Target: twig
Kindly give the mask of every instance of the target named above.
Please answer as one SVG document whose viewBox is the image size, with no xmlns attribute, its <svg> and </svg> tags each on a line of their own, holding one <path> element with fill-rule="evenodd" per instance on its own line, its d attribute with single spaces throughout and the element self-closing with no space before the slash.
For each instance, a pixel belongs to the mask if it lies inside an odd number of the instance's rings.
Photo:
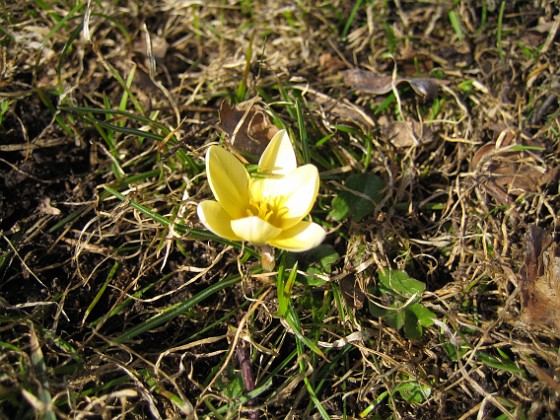
<svg viewBox="0 0 560 420">
<path fill-rule="evenodd" d="M 255 382 L 253 376 L 251 367 L 250 348 L 244 340 L 241 340 L 237 349 L 236 350 L 236 356 L 240 366 L 241 372 L 243 379 L 245 390 L 247 393 L 255 389 Z M 247 414 L 250 419 L 254 420 L 258 420 L 260 416 L 259 409 L 251 409 Z M 254 407 L 256 404 L 256 398 L 252 398 L 246 403 L 247 407 Z"/>
</svg>

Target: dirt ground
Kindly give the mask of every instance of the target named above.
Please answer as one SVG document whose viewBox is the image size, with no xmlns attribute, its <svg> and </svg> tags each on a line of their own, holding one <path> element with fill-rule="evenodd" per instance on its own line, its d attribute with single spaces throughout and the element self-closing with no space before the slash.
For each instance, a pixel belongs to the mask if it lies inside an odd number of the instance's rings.
<svg viewBox="0 0 560 420">
<path fill-rule="evenodd" d="M 0 418 L 529 418 L 557 418 L 560 408 L 560 334 L 559 167 L 560 158 L 559 11 L 557 1 L 312 1 L 50 2 L 8 2 L 0 6 L 0 382 Z M 205 231 L 196 215 L 196 203 L 211 196 L 204 172 L 204 154 L 208 143 L 228 142 L 249 105 L 266 117 L 241 127 L 241 134 L 262 136 L 261 123 L 287 127 L 301 160 L 318 166 L 322 184 L 312 216 L 329 233 L 322 247 L 304 254 L 277 253 L 276 271 L 262 272 L 258 252 L 252 245 L 225 242 Z M 249 156 L 255 150 L 239 139 L 227 147 Z M 387 273 L 405 273 L 402 290 L 382 276 Z M 295 285 L 284 287 L 285 278 L 298 261 Z M 288 310 L 282 315 L 282 290 L 289 290 Z M 244 106 L 227 112 L 223 101 Z"/>
</svg>

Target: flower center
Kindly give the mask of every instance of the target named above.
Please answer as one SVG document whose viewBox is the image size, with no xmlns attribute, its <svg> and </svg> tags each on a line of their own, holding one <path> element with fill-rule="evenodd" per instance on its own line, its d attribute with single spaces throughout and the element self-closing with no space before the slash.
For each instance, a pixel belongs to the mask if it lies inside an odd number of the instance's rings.
<svg viewBox="0 0 560 420">
<path fill-rule="evenodd" d="M 281 227 L 282 221 L 288 210 L 284 205 L 285 198 L 282 196 L 276 196 L 274 197 L 258 197 L 260 198 L 251 197 L 249 201 L 249 205 L 246 211 L 248 216 L 256 216 L 268 222 L 277 227 Z"/>
</svg>

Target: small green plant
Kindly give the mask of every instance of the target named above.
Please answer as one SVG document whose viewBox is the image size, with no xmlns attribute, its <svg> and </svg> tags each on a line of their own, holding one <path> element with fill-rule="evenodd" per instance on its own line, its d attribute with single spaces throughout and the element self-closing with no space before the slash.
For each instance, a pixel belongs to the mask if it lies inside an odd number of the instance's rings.
<svg viewBox="0 0 560 420">
<path fill-rule="evenodd" d="M 420 404 L 424 402 L 431 394 L 431 390 L 430 386 L 421 383 L 417 381 L 412 378 L 407 379 L 403 378 L 401 382 L 393 390 L 393 392 L 398 392 L 401 398 L 410 403 Z"/>
<path fill-rule="evenodd" d="M 3 124 L 5 116 L 9 109 L 10 105 L 10 101 L 6 100 L 2 99 L 4 100 L 0 100 L 0 128 Z"/>
<path fill-rule="evenodd" d="M 344 188 L 333 200 L 332 205 L 332 209 L 329 215 L 337 221 L 350 217 L 358 221 L 373 212 L 377 203 L 381 201 L 381 192 L 384 187 L 382 179 L 376 175 L 370 174 L 356 174 L 350 176 L 345 183 Z"/>
<path fill-rule="evenodd" d="M 381 296 L 381 302 L 376 302 L 370 301 L 369 309 L 371 314 L 382 319 L 389 325 L 398 330 L 403 329 L 406 336 L 410 338 L 417 339 L 422 338 L 423 329 L 431 326 L 436 315 L 420 302 L 420 297 L 426 287 L 425 283 L 412 278 L 405 271 L 391 270 L 386 270 L 378 274 L 378 292 Z"/>
</svg>

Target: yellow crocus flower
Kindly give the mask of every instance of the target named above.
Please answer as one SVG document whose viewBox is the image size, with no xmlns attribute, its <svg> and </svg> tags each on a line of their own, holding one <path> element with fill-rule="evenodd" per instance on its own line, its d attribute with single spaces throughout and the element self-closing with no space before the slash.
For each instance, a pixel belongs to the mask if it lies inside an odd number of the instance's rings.
<svg viewBox="0 0 560 420">
<path fill-rule="evenodd" d="M 294 252 L 306 251 L 320 244 L 326 235 L 324 229 L 317 224 L 303 219 L 309 214 L 316 199 L 319 187 L 319 176 L 317 168 L 311 164 L 297 167 L 296 156 L 291 142 L 285 130 L 281 130 L 272 139 L 260 158 L 257 173 L 252 178 L 243 164 L 230 152 L 220 146 L 211 146 L 206 152 L 206 170 L 209 184 L 216 200 L 206 200 L 198 204 L 197 213 L 204 226 L 217 235 L 230 240 L 247 241 L 260 246 L 266 245 Z"/>
</svg>

